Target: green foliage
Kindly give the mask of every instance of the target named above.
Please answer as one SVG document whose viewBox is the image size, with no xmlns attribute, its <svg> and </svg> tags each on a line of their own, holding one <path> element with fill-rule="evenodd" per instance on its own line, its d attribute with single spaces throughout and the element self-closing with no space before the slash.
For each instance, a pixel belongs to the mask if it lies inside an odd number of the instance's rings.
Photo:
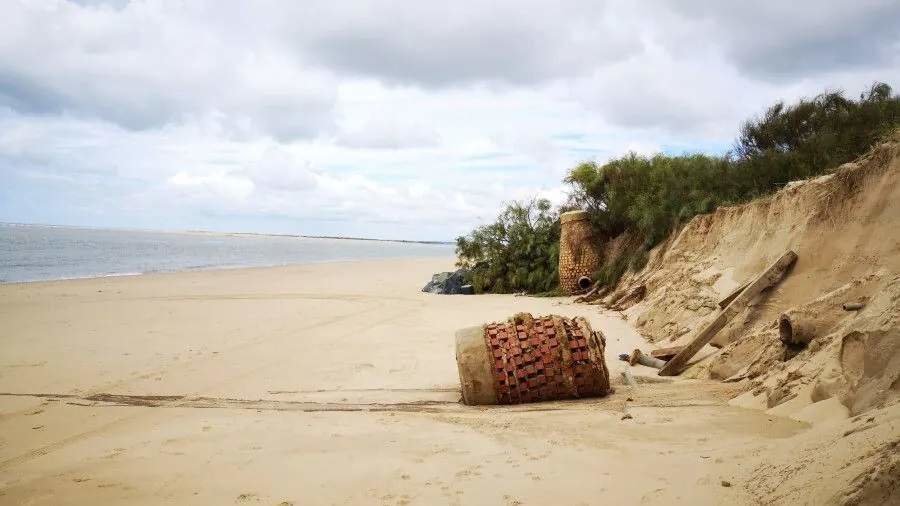
<svg viewBox="0 0 900 506">
<path fill-rule="evenodd" d="M 767 109 L 763 116 L 744 122 L 734 148 L 735 162 L 741 169 L 741 185 L 748 194 L 757 195 L 770 192 L 791 181 L 815 176 L 856 158 L 866 152 L 873 144 L 900 124 L 900 96 L 893 95 L 891 87 L 883 83 L 876 83 L 856 101 L 847 99 L 839 92 L 824 93 L 812 99 L 802 99 L 797 104 L 788 106 L 780 102 Z"/>
<path fill-rule="evenodd" d="M 623 275 L 629 271 L 636 271 L 642 269 L 647 263 L 649 256 L 648 250 L 642 245 L 642 246 L 627 250 L 620 255 L 611 259 L 605 263 L 592 275 L 592 279 L 601 286 L 615 286 Z"/>
<path fill-rule="evenodd" d="M 487 292 L 506 293 L 523 291 L 532 292 L 549 292 L 558 286 L 559 223 L 558 215 L 548 200 L 541 199 L 527 202 L 511 202 L 500 214 L 495 222 L 477 228 L 467 236 L 458 237 L 456 243 L 457 265 L 469 270 L 472 283 L 477 293 Z"/>
<path fill-rule="evenodd" d="M 598 271 L 593 274 L 592 279 L 601 286 L 614 286 L 625 272 L 628 266 L 628 260 L 627 255 L 622 255 L 602 265 Z"/>
<path fill-rule="evenodd" d="M 697 214 L 708 213 L 720 206 L 744 202 L 775 191 L 791 181 L 816 176 L 862 155 L 882 137 L 900 125 L 900 99 L 887 84 L 876 83 L 857 100 L 846 99 L 841 92 L 830 92 L 789 105 L 780 102 L 767 109 L 764 114 L 743 124 L 732 152 L 720 157 L 698 154 L 642 156 L 631 153 L 603 164 L 584 162 L 573 168 L 565 179 L 571 186 L 569 206 L 589 210 L 594 227 L 605 237 L 612 238 L 627 233 L 629 238 L 638 238 L 614 258 L 609 258 L 594 276 L 603 285 L 615 285 L 626 271 L 640 269 L 646 264 L 649 250 Z M 552 292 L 558 285 L 557 269 L 559 230 L 558 215 L 547 200 L 510 204 L 493 224 L 480 227 L 467 236 L 457 238 L 458 265 L 469 268 L 476 292 Z"/>
<path fill-rule="evenodd" d="M 727 158 L 702 155 L 669 156 L 661 155 L 646 157 L 632 153 L 602 165 L 591 162 L 584 163 L 575 168 L 565 180 L 573 186 L 571 197 L 574 204 L 589 211 L 596 228 L 610 238 L 627 231 L 635 232 L 644 239 L 644 248 L 649 248 L 667 236 L 675 226 L 699 213 L 708 212 L 723 203 L 733 201 L 736 197 L 734 185 L 728 176 L 731 166 Z"/>
<path fill-rule="evenodd" d="M 647 157 L 631 153 L 602 165 L 586 161 L 572 169 L 565 181 L 572 185 L 571 204 L 589 210 L 595 227 L 609 238 L 627 232 L 644 240 L 641 244 L 604 264 L 595 276 L 603 284 L 615 284 L 627 269 L 640 269 L 646 262 L 647 252 L 679 226 L 698 214 L 711 212 L 721 205 L 744 202 L 775 191 L 791 181 L 816 176 L 862 155 L 882 137 L 900 124 L 900 97 L 893 95 L 889 85 L 877 83 L 857 101 L 848 100 L 839 92 L 826 93 L 790 106 L 778 103 L 768 109 L 762 117 L 745 122 L 732 153 L 722 156 L 691 154 L 679 156 L 658 155 Z"/>
</svg>

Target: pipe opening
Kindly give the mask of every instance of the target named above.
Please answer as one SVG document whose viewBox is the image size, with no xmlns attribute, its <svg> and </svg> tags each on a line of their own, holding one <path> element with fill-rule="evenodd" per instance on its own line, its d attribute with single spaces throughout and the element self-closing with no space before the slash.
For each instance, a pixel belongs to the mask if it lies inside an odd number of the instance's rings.
<svg viewBox="0 0 900 506">
<path fill-rule="evenodd" d="M 579 289 L 584 290 L 586 290 L 592 287 L 593 283 L 593 282 L 590 278 L 586 276 L 582 276 L 577 281 Z"/>
<path fill-rule="evenodd" d="M 779 330 L 779 337 L 784 346 L 784 350 L 783 361 L 788 361 L 792 359 L 805 349 L 807 345 L 806 341 L 802 339 L 795 339 L 795 330 L 790 318 L 788 315 L 781 315 L 778 322 Z"/>
<path fill-rule="evenodd" d="M 779 319 L 779 336 L 781 341 L 786 344 L 790 344 L 792 342 L 793 330 L 789 317 L 786 315 L 781 315 Z"/>
</svg>

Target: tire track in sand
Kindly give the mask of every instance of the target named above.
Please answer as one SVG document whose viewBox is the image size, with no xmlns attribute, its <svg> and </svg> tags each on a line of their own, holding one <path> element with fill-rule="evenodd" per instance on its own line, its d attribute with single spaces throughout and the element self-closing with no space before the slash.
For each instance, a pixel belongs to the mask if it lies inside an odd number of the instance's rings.
<svg viewBox="0 0 900 506">
<path fill-rule="evenodd" d="M 97 427 L 68 436 L 54 442 L 0 462 L 0 470 L 41 457 L 77 442 L 91 437 L 104 431 L 150 415 L 152 411 L 138 411 L 133 414 L 105 423 Z M 329 326 L 382 310 L 386 303 L 373 296 L 374 305 L 370 308 L 330 318 L 309 326 L 306 330 Z M 345 327 L 338 336 L 344 337 L 369 327 L 374 323 L 382 324 L 398 319 L 408 313 L 408 308 L 394 310 L 394 315 L 374 322 L 364 318 L 356 325 L 349 329 Z M 207 385 L 201 390 L 205 390 L 243 378 L 287 359 L 289 357 L 279 357 L 278 359 L 270 361 L 244 372 Z M 271 338 L 261 338 L 249 342 L 241 343 L 229 349 L 231 352 L 266 343 Z M 189 399 L 198 398 L 178 396 L 178 400 L 166 401 L 155 407 L 178 407 Z M 93 389 L 83 398 L 87 399 L 93 396 L 105 395 L 102 387 Z M 115 387 L 147 377 L 143 375 L 136 378 L 129 378 L 114 382 Z M 190 366 L 192 361 L 176 364 L 174 368 Z M 173 367 L 159 369 L 155 374 L 171 370 Z M 137 396 L 146 398 L 155 396 Z M 211 357 L 201 360 L 209 361 Z M 390 306 L 396 308 L 396 303 Z M 199 390 L 194 395 L 199 396 Z"/>
</svg>

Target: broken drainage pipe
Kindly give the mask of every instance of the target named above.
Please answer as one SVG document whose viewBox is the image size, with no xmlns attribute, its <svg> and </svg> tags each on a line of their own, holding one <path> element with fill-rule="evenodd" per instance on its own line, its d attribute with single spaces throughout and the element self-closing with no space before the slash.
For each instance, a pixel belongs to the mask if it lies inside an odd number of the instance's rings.
<svg viewBox="0 0 900 506">
<path fill-rule="evenodd" d="M 578 279 L 577 283 L 580 290 L 587 290 L 593 286 L 593 281 L 587 276 L 583 276 Z"/>
<path fill-rule="evenodd" d="M 795 311 L 783 313 L 778 319 L 779 337 L 785 347 L 784 354 L 784 361 L 790 360 L 806 348 L 809 343 L 816 337 L 816 322 L 813 316 L 804 312 Z"/>
<path fill-rule="evenodd" d="M 815 336 L 815 322 L 813 317 L 809 314 L 797 312 L 789 312 L 781 315 L 778 320 L 779 334 L 780 339 L 785 345 L 806 346 Z"/>
</svg>

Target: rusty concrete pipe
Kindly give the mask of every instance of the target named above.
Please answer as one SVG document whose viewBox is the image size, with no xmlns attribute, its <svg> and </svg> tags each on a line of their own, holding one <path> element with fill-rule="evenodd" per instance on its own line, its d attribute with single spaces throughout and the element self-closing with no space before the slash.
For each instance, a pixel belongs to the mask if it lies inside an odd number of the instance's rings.
<svg viewBox="0 0 900 506">
<path fill-rule="evenodd" d="M 507 404 L 602 396 L 610 392 L 609 374 L 604 359 L 605 342 L 601 334 L 594 332 L 584 317 L 572 319 L 554 315 L 535 318 L 527 313 L 520 313 L 507 321 L 462 329 L 456 333 L 456 351 L 463 401 L 467 405 Z"/>
<path fill-rule="evenodd" d="M 602 254 L 601 248 L 602 238 L 598 237 L 591 223 L 589 214 L 582 210 L 575 210 L 560 214 L 559 270 L 559 286 L 562 291 L 568 294 L 575 294 L 590 287 L 580 287 L 579 279 L 591 276 L 601 264 Z"/>
</svg>

